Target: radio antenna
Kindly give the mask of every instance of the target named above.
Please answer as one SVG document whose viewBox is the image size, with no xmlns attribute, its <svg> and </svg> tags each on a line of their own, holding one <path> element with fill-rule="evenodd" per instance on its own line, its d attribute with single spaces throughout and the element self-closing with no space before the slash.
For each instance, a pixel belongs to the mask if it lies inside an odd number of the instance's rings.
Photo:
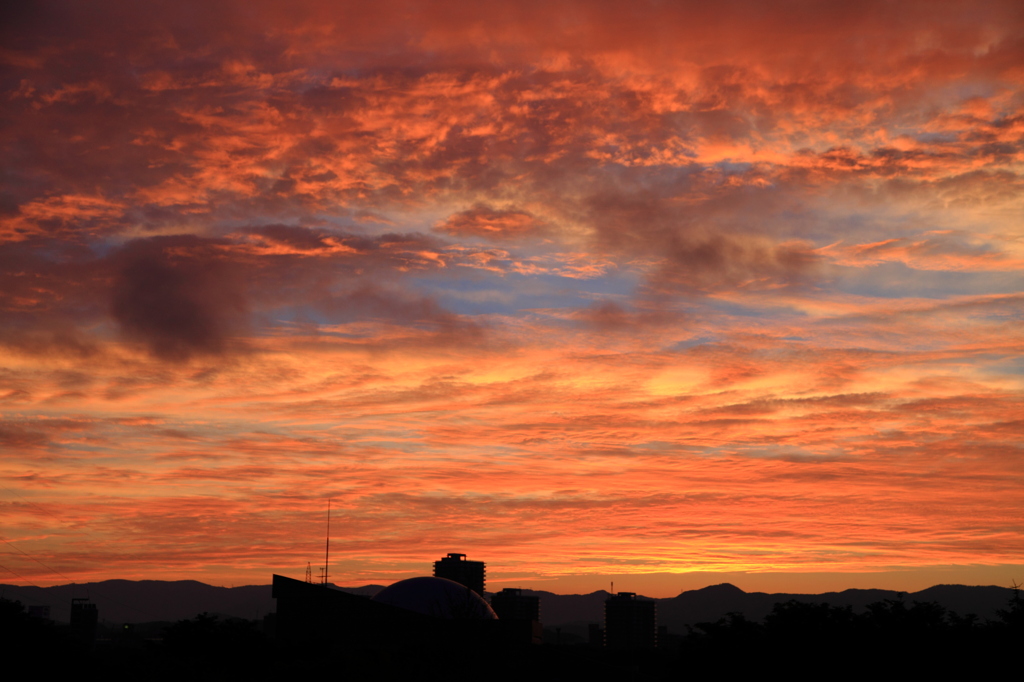
<svg viewBox="0 0 1024 682">
<path fill-rule="evenodd" d="M 328 502 L 327 525 L 327 533 L 325 547 L 325 564 L 323 578 L 323 584 L 328 585 L 329 550 L 330 528 L 330 513 L 331 499 L 329 498 Z"/>
</svg>

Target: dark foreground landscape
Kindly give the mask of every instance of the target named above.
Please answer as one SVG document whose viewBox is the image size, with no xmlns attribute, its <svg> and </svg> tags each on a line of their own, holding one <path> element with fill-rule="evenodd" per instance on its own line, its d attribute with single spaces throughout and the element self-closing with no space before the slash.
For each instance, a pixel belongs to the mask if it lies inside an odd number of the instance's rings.
<svg viewBox="0 0 1024 682">
<path fill-rule="evenodd" d="M 276 636 L 269 586 L 218 588 L 193 582 L 109 581 L 97 584 L 44 588 L 0 586 L 0 636 L 10 660 L 20 659 L 48 676 L 89 670 L 108 678 L 163 679 L 265 679 L 328 674 L 334 679 L 406 679 L 438 675 L 488 679 L 609 680 L 681 679 L 695 675 L 743 675 L 773 672 L 791 677 L 844 677 L 926 673 L 965 675 L 1019 669 L 1019 647 L 1024 635 L 1024 600 L 1017 590 L 993 587 L 939 586 L 909 595 L 867 589 L 817 595 L 750 594 L 725 584 L 656 601 L 660 629 L 657 649 L 611 652 L 579 632 L 601 624 L 601 607 L 609 594 L 557 595 L 540 592 L 545 641 L 534 645 L 496 645 L 468 639 L 417 644 L 404 641 L 353 642 L 331 637 L 286 641 Z M 97 604 L 100 617 L 93 634 L 71 625 L 58 607 L 71 590 Z M 122 618 L 120 608 L 158 616 L 193 609 L 191 617 Z M 380 589 L 372 586 L 348 591 L 370 593 Z M 39 614 L 49 601 L 51 618 Z"/>
</svg>

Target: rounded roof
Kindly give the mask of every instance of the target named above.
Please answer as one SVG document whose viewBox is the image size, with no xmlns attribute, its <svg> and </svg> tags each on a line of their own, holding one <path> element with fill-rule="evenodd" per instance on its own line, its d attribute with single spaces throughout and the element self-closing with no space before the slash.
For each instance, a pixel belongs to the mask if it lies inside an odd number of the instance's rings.
<svg viewBox="0 0 1024 682">
<path fill-rule="evenodd" d="M 497 616 L 484 599 L 469 588 L 450 580 L 436 577 L 417 577 L 396 582 L 377 593 L 372 600 L 437 618 L 487 620 L 497 619 Z"/>
</svg>

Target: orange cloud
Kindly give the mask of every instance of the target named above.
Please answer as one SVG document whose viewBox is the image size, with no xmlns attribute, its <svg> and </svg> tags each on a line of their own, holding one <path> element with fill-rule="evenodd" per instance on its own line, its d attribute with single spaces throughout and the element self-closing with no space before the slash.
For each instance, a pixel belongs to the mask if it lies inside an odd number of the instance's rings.
<svg viewBox="0 0 1024 682">
<path fill-rule="evenodd" d="M 526 212 L 511 210 L 498 211 L 486 206 L 475 206 L 474 208 L 454 214 L 441 224 L 437 225 L 434 229 L 456 236 L 482 237 L 491 240 L 520 239 L 531 236 L 540 229 L 539 223 L 533 216 Z"/>
</svg>

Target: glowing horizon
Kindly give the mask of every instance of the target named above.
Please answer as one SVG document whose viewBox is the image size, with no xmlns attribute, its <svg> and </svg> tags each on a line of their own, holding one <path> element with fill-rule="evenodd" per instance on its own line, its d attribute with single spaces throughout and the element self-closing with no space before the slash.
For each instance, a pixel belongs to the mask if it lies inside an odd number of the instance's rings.
<svg viewBox="0 0 1024 682">
<path fill-rule="evenodd" d="M 449 550 L 488 562 L 488 584 L 583 586 L 612 575 L 634 575 L 665 597 L 694 576 L 747 574 L 774 586 L 804 574 L 827 586 L 872 575 L 916 585 L 942 574 L 999 585 L 1024 578 L 1024 223 L 1024 11 L 1016 2 L 842 3 L 671 3 L 521 2 L 486 8 L 460 2 L 288 3 L 227 1 L 208 5 L 54 2 L 23 10 L 3 30 L 5 184 L 0 219 L 0 492 L 5 582 L 43 584 L 136 577 L 264 584 L 272 572 L 296 576 L 322 556 L 326 499 L 333 499 L 332 575 L 336 583 L 387 582 L 416 574 Z"/>
</svg>

